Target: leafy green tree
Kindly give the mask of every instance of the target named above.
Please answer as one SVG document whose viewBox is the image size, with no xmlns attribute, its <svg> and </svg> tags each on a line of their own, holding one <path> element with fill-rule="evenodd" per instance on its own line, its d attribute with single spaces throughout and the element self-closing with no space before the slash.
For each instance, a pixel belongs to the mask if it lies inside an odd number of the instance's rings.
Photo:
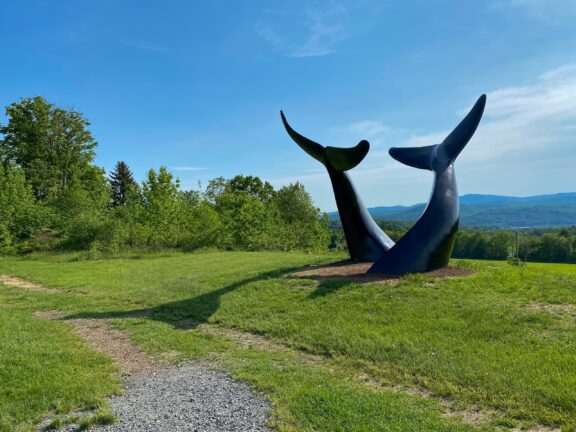
<svg viewBox="0 0 576 432">
<path fill-rule="evenodd" d="M 188 250 L 193 250 L 205 247 L 217 247 L 221 245 L 221 241 L 223 234 L 223 226 L 220 218 L 213 206 L 207 202 L 197 202 L 183 201 L 181 204 L 181 228 L 178 240 L 178 246 Z"/>
<path fill-rule="evenodd" d="M 268 181 L 262 181 L 258 176 L 248 176 L 238 175 L 230 179 L 228 183 L 229 187 L 228 191 L 233 192 L 243 192 L 264 202 L 265 202 L 272 198 L 274 194 L 274 188 Z"/>
<path fill-rule="evenodd" d="M 236 191 L 237 192 L 226 192 L 217 196 L 215 209 L 219 215 L 222 222 L 224 231 L 222 239 L 222 246 L 227 249 L 252 250 L 265 249 L 267 245 L 266 239 L 269 238 L 271 222 L 266 206 L 257 198 L 249 195 L 245 193 Z"/>
<path fill-rule="evenodd" d="M 216 178 L 209 181 L 204 194 L 204 198 L 209 202 L 215 204 L 218 196 L 228 191 L 229 193 L 229 180 L 225 179 L 225 178 L 221 176 Z"/>
<path fill-rule="evenodd" d="M 209 181 L 204 196 L 210 202 L 215 203 L 218 196 L 227 193 L 233 193 L 242 192 L 263 202 L 264 202 L 272 198 L 274 194 L 274 188 L 268 181 L 262 181 L 258 176 L 251 176 L 237 175 L 229 180 L 223 177 L 218 177 Z"/>
<path fill-rule="evenodd" d="M 50 197 L 58 196 L 73 183 L 91 183 L 98 170 L 91 166 L 94 160 L 96 143 L 87 127 L 91 124 L 81 113 L 56 107 L 41 97 L 32 97 L 12 104 L 6 108 L 7 124 L 0 126 L 0 132 L 4 137 L 0 142 L 0 155 L 4 162 L 14 162 L 23 168 L 27 179 L 31 184 L 37 200 L 44 200 Z"/>
<path fill-rule="evenodd" d="M 157 172 L 152 168 L 148 173 L 147 179 L 142 183 L 142 193 L 144 217 L 150 230 L 148 243 L 156 245 L 166 242 L 166 245 L 170 246 L 174 245 L 174 234 L 177 228 L 179 212 L 179 180 L 169 173 L 166 167 L 162 166 Z"/>
<path fill-rule="evenodd" d="M 111 200 L 114 207 L 122 206 L 126 205 L 130 194 L 135 190 L 137 186 L 132 173 L 127 164 L 123 161 L 119 161 L 115 166 L 114 170 L 110 173 L 109 180 L 111 192 Z"/>
<path fill-rule="evenodd" d="M 320 250 L 326 250 L 330 242 L 330 238 L 328 228 L 328 215 L 322 214 L 318 208 L 314 207 L 311 197 L 306 191 L 303 185 L 299 183 L 296 183 L 283 187 L 274 194 L 272 201 L 278 211 L 278 217 L 282 223 L 277 225 L 278 229 L 283 233 L 282 238 L 282 242 L 285 249 Z"/>
<path fill-rule="evenodd" d="M 21 242 L 28 240 L 31 236 L 43 227 L 46 219 L 42 208 L 35 203 L 34 197 L 30 185 L 27 183 L 22 169 L 10 163 L 0 164 L 0 251 L 7 252 L 15 250 Z"/>
</svg>

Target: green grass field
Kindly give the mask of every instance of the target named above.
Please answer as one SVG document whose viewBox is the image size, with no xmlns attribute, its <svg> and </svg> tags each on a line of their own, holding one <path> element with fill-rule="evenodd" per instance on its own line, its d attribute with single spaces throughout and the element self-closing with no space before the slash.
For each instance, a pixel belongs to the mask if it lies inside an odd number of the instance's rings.
<svg viewBox="0 0 576 432">
<path fill-rule="evenodd" d="M 398 285 L 368 284 L 293 278 L 289 272 L 302 266 L 333 261 L 339 257 L 288 253 L 237 253 L 210 252 L 193 254 L 172 253 L 97 260 L 82 260 L 76 255 L 35 255 L 24 258 L 0 257 L 0 273 L 19 277 L 60 290 L 56 293 L 35 292 L 0 285 L 0 431 L 27 430 L 48 414 L 90 407 L 105 407 L 105 396 L 121 391 L 111 361 L 90 349 L 63 321 L 43 321 L 33 316 L 33 311 L 60 310 L 68 317 L 112 318 L 115 326 L 130 333 L 133 341 L 151 353 L 178 352 L 175 362 L 194 357 L 211 361 L 265 393 L 274 404 L 273 425 L 281 431 L 484 431 L 547 426 L 576 431 L 576 265 L 529 264 L 524 270 L 496 262 L 456 262 L 475 271 L 471 277 L 439 280 L 423 276 L 407 276 Z M 245 347 L 224 336 L 204 331 L 200 323 L 259 334 L 291 348 Z M 490 414 L 473 422 L 464 414 L 476 411 Z M 313 362 L 302 351 L 317 354 Z M 446 403 L 454 415 L 446 415 Z"/>
</svg>

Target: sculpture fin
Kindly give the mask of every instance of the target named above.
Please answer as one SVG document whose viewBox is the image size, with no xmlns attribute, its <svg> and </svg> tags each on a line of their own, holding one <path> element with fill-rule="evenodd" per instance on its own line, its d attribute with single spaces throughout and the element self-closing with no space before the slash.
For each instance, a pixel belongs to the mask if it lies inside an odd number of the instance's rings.
<svg viewBox="0 0 576 432">
<path fill-rule="evenodd" d="M 340 171 L 346 171 L 355 167 L 364 159 L 368 152 L 370 147 L 368 141 L 362 139 L 355 147 L 347 148 L 338 148 L 329 146 L 325 148 L 325 161 L 331 165 L 334 168 Z"/>
<path fill-rule="evenodd" d="M 327 165 L 339 171 L 346 171 L 355 167 L 362 161 L 367 154 L 370 146 L 367 140 L 360 141 L 355 147 L 347 148 L 325 147 L 301 135 L 297 132 L 289 125 L 283 112 L 281 110 L 281 115 L 284 126 L 290 137 L 308 154 L 325 165 Z"/>
<path fill-rule="evenodd" d="M 466 116 L 444 140 L 440 145 L 439 151 L 451 162 L 455 160 L 474 134 L 478 126 L 483 114 L 486 102 L 486 95 L 482 94 L 470 111 Z"/>
<path fill-rule="evenodd" d="M 433 155 L 438 145 L 429 145 L 431 146 L 398 148 L 394 147 L 389 149 L 389 155 L 396 160 L 404 164 L 412 167 L 421 169 L 432 170 L 432 165 Z"/>
<path fill-rule="evenodd" d="M 324 147 L 321 145 L 301 135 L 291 128 L 287 121 L 283 112 L 281 110 L 281 115 L 284 126 L 287 132 L 292 139 L 307 153 L 311 156 L 319 161 L 324 164 Z"/>
<path fill-rule="evenodd" d="M 438 170 L 451 164 L 457 157 L 469 141 L 475 132 L 482 117 L 486 102 L 486 95 L 483 93 L 467 115 L 445 139 L 441 144 L 421 147 L 395 148 L 391 148 L 389 151 L 390 156 L 402 163 L 409 166 L 421 169 L 434 170 Z"/>
</svg>

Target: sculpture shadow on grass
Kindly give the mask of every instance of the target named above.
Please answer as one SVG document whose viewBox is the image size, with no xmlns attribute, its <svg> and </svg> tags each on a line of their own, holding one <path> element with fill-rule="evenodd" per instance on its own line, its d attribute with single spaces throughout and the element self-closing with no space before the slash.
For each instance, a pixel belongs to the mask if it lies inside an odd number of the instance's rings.
<svg viewBox="0 0 576 432">
<path fill-rule="evenodd" d="M 314 299 L 327 296 L 331 294 L 335 293 L 340 290 L 344 289 L 355 283 L 350 280 L 336 280 L 332 278 L 327 278 L 323 280 L 317 278 L 320 282 L 313 292 L 310 293 L 307 298 L 310 299 Z"/>
<path fill-rule="evenodd" d="M 129 310 L 116 310 L 100 312 L 83 312 L 66 316 L 62 320 L 79 319 L 109 319 L 132 318 L 145 318 L 166 323 L 180 330 L 191 330 L 207 322 L 220 307 L 222 296 L 237 290 L 248 284 L 278 278 L 299 268 L 288 268 L 281 270 L 276 270 L 262 273 L 253 277 L 234 282 L 216 290 L 204 293 L 192 298 L 171 302 L 148 308 Z"/>
<path fill-rule="evenodd" d="M 334 293 L 351 285 L 361 285 L 369 283 L 379 283 L 389 285 L 395 285 L 399 280 L 399 275 L 372 274 L 365 272 L 374 264 L 370 262 L 359 262 L 352 260 L 344 260 L 329 264 L 307 267 L 291 275 L 291 279 L 295 279 L 312 280 L 317 282 L 317 286 L 310 294 L 307 298 L 312 299 Z"/>
</svg>

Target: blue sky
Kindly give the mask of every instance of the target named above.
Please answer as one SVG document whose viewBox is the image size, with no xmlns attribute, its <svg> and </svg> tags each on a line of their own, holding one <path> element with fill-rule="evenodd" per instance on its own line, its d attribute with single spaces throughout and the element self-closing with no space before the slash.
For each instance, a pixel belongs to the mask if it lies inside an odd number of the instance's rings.
<svg viewBox="0 0 576 432">
<path fill-rule="evenodd" d="M 425 145 L 440 142 L 481 93 L 488 93 L 487 111 L 478 132 L 456 162 L 460 193 L 527 195 L 576 191 L 576 0 L 422 0 L 248 1 L 230 0 L 192 1 L 32 1 L 0 2 L 0 105 L 4 107 L 22 97 L 41 95 L 61 106 L 80 110 L 92 123 L 92 130 L 99 144 L 97 163 L 108 170 L 119 160 L 125 160 L 140 180 L 150 167 L 168 166 L 188 189 L 219 175 L 254 174 L 279 186 L 300 180 L 311 193 L 317 205 L 327 212 L 335 208 L 329 181 L 322 166 L 303 152 L 284 133 L 278 111 L 283 109 L 295 130 L 325 145 L 351 146 L 367 138 L 373 147 L 363 163 L 350 172 L 367 206 L 409 204 L 426 200 L 431 188 L 432 174 L 399 165 L 386 154 L 390 146 Z"/>
</svg>

